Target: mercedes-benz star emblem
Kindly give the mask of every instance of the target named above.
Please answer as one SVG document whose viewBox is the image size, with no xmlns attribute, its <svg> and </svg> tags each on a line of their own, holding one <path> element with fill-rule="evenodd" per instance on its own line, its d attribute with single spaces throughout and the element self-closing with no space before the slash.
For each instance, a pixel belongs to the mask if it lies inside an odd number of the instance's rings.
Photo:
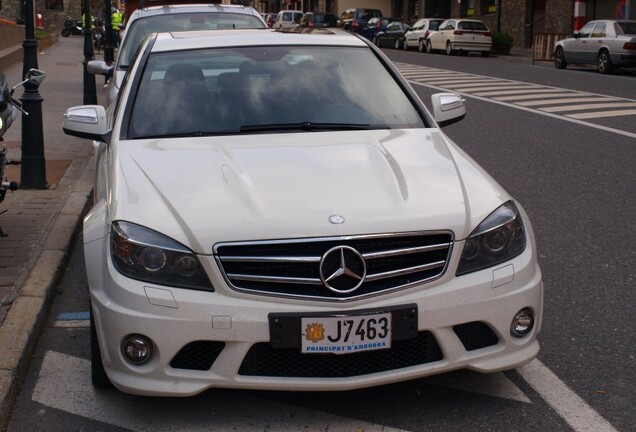
<svg viewBox="0 0 636 432">
<path fill-rule="evenodd" d="M 360 253 L 352 247 L 346 246 L 337 246 L 327 251 L 322 257 L 320 263 L 320 277 L 325 287 L 334 292 L 341 294 L 345 294 L 353 292 L 361 286 L 366 276 L 366 265 L 364 259 Z"/>
</svg>

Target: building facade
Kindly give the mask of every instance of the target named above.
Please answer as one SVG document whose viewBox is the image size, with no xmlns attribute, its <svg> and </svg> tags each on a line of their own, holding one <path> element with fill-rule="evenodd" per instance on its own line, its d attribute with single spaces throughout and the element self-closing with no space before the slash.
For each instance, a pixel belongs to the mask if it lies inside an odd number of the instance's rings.
<svg viewBox="0 0 636 432">
<path fill-rule="evenodd" d="M 420 17 L 433 17 L 450 18 L 469 17 L 485 21 L 493 32 L 502 32 L 510 34 L 513 38 L 515 47 L 531 47 L 536 33 L 555 33 L 566 34 L 578 29 L 586 22 L 592 19 L 636 19 L 636 0 L 222 0 L 213 2 L 248 4 L 263 13 L 289 9 L 308 11 L 330 12 L 338 15 L 345 9 L 351 7 L 372 7 L 381 9 L 383 13 L 407 21 L 412 21 Z M 43 27 L 52 33 L 62 30 L 64 20 L 71 18 L 80 19 L 83 0 L 30 0 L 35 2 L 35 12 L 43 15 Z M 0 0 L 0 18 L 20 21 L 23 14 L 25 0 Z M 90 0 L 92 14 L 97 17 L 110 7 L 110 0 Z"/>
</svg>

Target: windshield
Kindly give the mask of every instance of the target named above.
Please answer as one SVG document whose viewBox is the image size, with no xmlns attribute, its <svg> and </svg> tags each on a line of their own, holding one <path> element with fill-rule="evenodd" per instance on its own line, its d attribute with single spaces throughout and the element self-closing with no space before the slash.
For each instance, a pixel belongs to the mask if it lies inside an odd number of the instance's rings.
<svg viewBox="0 0 636 432">
<path fill-rule="evenodd" d="M 229 48 L 175 52 L 155 53 L 150 56 L 144 70 L 132 109 L 128 134 L 130 138 L 181 136 L 291 131 L 348 130 L 425 127 L 418 111 L 386 68 L 368 48 L 297 46 L 276 46 L 269 47 Z"/>
<path fill-rule="evenodd" d="M 245 14 L 209 12 L 190 12 L 188 13 L 175 13 L 149 16 L 137 19 L 131 22 L 127 28 L 126 33 L 121 45 L 118 67 L 124 69 L 128 67 L 138 46 L 145 36 L 151 33 L 199 30 L 235 29 L 249 29 L 266 27 L 257 16 Z"/>
</svg>

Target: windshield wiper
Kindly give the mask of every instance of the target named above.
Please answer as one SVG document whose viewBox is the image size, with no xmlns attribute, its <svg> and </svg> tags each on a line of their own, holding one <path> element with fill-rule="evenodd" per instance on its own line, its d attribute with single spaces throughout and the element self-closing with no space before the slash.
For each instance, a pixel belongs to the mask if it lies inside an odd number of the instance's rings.
<svg viewBox="0 0 636 432">
<path fill-rule="evenodd" d="M 306 131 L 320 131 L 343 130 L 365 130 L 382 128 L 383 129 L 388 129 L 388 127 L 380 127 L 367 124 L 335 123 L 324 123 L 303 122 L 299 123 L 270 124 L 258 125 L 247 125 L 241 126 L 240 131 L 242 133 L 264 132 L 285 131 L 297 130 Z"/>
</svg>

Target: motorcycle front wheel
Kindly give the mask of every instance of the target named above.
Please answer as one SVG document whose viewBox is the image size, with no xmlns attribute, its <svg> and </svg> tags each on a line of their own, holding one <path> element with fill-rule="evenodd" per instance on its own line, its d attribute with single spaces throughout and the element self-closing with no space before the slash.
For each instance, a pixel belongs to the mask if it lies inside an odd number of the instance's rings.
<svg viewBox="0 0 636 432">
<path fill-rule="evenodd" d="M 69 29 L 64 29 L 61 31 L 61 35 L 64 37 L 68 37 L 70 34 L 71 33 Z"/>
</svg>

